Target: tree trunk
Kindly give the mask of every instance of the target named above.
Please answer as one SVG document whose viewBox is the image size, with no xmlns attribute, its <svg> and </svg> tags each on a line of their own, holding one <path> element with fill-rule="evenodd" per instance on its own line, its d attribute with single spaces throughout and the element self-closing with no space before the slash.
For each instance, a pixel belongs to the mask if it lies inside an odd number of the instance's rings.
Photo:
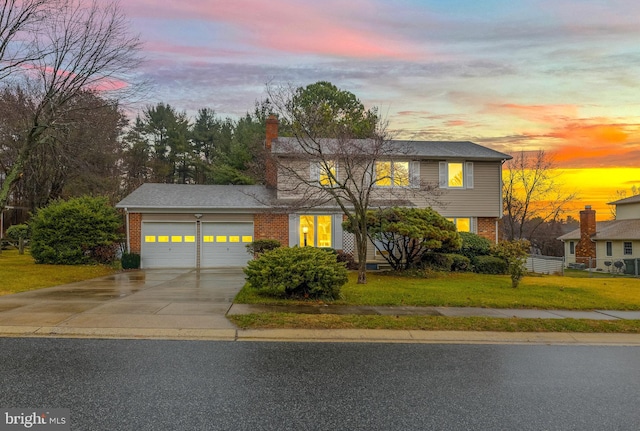
<svg viewBox="0 0 640 431">
<path fill-rule="evenodd" d="M 367 246 L 366 223 L 364 227 L 364 233 L 361 226 L 359 226 L 360 232 L 355 235 L 356 247 L 358 255 L 358 284 L 366 284 L 367 280 L 366 272 Z"/>
</svg>

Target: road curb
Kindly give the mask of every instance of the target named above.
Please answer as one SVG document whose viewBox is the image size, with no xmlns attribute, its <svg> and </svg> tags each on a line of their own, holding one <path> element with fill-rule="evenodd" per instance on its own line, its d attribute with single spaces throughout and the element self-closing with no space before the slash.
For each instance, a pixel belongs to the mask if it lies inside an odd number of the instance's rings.
<svg viewBox="0 0 640 431">
<path fill-rule="evenodd" d="M 640 334 L 567 333 L 509 332 L 467 331 L 421 331 L 417 330 L 333 329 L 215 329 L 185 328 L 181 329 L 167 328 L 90 328 L 66 327 L 4 326 L 0 326 L 0 337 L 8 338 L 15 337 L 116 339 L 144 339 L 189 340 L 261 342 L 340 342 L 385 343 L 452 344 L 508 344 L 531 345 L 590 345 L 613 346 L 640 346 Z"/>
</svg>

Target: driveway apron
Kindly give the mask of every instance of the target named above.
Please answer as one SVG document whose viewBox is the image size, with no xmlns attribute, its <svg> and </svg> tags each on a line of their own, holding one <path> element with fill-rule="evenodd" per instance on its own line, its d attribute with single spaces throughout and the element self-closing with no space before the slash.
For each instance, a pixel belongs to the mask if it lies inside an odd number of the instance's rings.
<svg viewBox="0 0 640 431">
<path fill-rule="evenodd" d="M 0 327 L 55 327 L 66 333 L 71 328 L 90 328 L 169 329 L 173 330 L 192 329 L 236 329 L 225 316 L 231 305 L 234 297 L 244 284 L 244 274 L 240 268 L 194 270 L 184 269 L 144 270 L 120 273 L 95 279 L 0 297 Z"/>
</svg>

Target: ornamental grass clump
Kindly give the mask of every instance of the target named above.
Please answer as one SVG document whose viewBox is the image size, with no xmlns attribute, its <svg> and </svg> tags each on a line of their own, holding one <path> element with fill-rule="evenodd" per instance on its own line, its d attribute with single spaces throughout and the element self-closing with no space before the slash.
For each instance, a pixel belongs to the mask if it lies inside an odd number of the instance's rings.
<svg viewBox="0 0 640 431">
<path fill-rule="evenodd" d="M 257 259 L 249 262 L 244 271 L 248 282 L 251 286 L 267 295 L 276 297 L 337 299 L 340 295 L 340 289 L 348 281 L 345 263 L 337 261 L 336 255 L 317 248 L 309 247 L 294 247 L 292 248 L 278 248 L 264 253 Z"/>
</svg>

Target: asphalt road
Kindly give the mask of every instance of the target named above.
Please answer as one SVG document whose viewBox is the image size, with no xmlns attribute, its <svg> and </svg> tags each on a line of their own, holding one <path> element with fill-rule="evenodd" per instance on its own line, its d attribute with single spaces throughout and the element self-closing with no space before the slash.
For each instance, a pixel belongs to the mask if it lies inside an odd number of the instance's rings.
<svg viewBox="0 0 640 431">
<path fill-rule="evenodd" d="M 244 342 L 1 338 L 0 343 L 0 407 L 49 408 L 70 408 L 73 430 L 485 430 L 637 430 L 640 426 L 640 348 L 628 347 L 312 343 L 276 343 Z"/>
</svg>

